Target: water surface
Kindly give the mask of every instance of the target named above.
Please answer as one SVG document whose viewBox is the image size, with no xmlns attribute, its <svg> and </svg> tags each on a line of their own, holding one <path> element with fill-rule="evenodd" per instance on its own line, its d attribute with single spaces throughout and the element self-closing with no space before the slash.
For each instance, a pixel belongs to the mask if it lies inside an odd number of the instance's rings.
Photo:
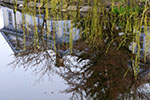
<svg viewBox="0 0 150 100">
<path fill-rule="evenodd" d="M 31 68 L 31 70 L 25 70 L 22 65 L 18 68 L 12 68 L 14 67 L 7 65 L 14 60 L 13 52 L 3 37 L 1 33 L 0 34 L 0 56 L 1 60 L 0 69 L 0 100 L 65 100 L 69 99 L 70 95 L 68 94 L 59 93 L 63 90 L 68 86 L 64 84 L 66 82 L 58 76 L 59 75 L 53 73 L 50 77 L 46 76 L 47 75 L 41 77 L 40 73 L 36 75 Z"/>
</svg>

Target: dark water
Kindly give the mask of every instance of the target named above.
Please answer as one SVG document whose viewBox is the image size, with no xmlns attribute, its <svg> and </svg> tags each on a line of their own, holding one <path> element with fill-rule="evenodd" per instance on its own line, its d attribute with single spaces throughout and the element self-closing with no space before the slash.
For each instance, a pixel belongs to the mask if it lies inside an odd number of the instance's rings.
<svg viewBox="0 0 150 100">
<path fill-rule="evenodd" d="M 45 75 L 40 78 L 41 76 L 40 74 L 36 75 L 34 74 L 32 69 L 30 70 L 26 70 L 21 66 L 18 68 L 12 68 L 14 67 L 7 65 L 14 60 L 13 52 L 1 34 L 0 35 L 0 61 L 0 100 L 65 100 L 69 99 L 70 95 L 69 94 L 65 94 L 59 93 L 63 90 L 68 86 L 64 84 L 65 82 L 64 80 L 60 78 L 57 74 L 53 74 L 49 77 Z"/>
</svg>

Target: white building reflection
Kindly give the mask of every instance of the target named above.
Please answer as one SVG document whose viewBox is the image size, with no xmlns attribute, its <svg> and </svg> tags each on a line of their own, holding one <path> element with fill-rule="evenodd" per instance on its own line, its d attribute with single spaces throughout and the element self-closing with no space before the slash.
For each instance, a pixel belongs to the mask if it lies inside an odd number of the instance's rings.
<svg viewBox="0 0 150 100">
<path fill-rule="evenodd" d="M 16 39 L 20 44 L 21 45 L 23 46 L 24 36 L 24 34 L 29 34 L 27 41 L 26 39 L 27 44 L 33 41 L 35 31 L 36 33 L 36 30 L 39 36 L 40 37 L 39 33 L 40 35 L 41 33 L 44 39 L 44 40 L 48 41 L 48 44 L 52 45 L 56 45 L 54 44 L 54 40 L 56 44 L 69 43 L 69 41 L 71 38 L 73 42 L 79 39 L 79 29 L 77 29 L 71 21 L 72 20 L 62 20 L 51 18 L 45 22 L 44 21 L 44 17 L 41 16 L 43 15 L 38 16 L 38 15 L 34 17 L 34 16 L 28 14 L 24 14 L 18 11 L 17 10 L 15 14 L 13 10 L 13 9 L 8 8 L 6 7 L 2 7 L 1 5 L 0 10 L 0 19 L 1 23 L 0 26 L 0 30 L 7 41 L 15 53 L 16 52 L 17 52 L 24 47 L 17 49 Z M 43 28 L 44 31 L 43 32 L 41 28 Z M 36 26 L 37 30 L 35 28 Z M 54 37 L 55 34 L 55 39 Z"/>
</svg>

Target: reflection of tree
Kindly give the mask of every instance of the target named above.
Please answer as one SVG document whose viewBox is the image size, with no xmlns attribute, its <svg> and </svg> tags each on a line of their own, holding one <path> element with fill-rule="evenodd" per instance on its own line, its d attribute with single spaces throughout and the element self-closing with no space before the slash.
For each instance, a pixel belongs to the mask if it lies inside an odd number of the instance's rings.
<svg viewBox="0 0 150 100">
<path fill-rule="evenodd" d="M 149 94 L 143 93 L 142 94 L 143 91 L 137 89 L 139 86 L 145 82 L 144 79 L 142 79 L 136 80 L 133 76 L 129 69 L 129 73 L 125 76 L 125 74 L 128 69 L 128 61 L 129 57 L 127 52 L 123 50 L 117 50 L 117 48 L 112 46 L 108 53 L 104 55 L 98 55 L 100 50 L 96 51 L 94 51 L 98 53 L 93 59 L 93 54 L 91 58 L 89 54 L 89 56 L 93 62 L 92 62 L 88 60 L 87 61 L 80 59 L 74 58 L 70 56 L 68 57 L 64 57 L 64 66 L 58 70 L 58 69 L 55 68 L 56 56 L 54 52 L 54 51 L 47 50 L 43 48 L 38 48 L 38 46 L 35 50 L 34 46 L 29 46 L 26 51 L 22 52 L 17 55 L 15 61 L 12 63 L 16 66 L 24 65 L 25 70 L 31 69 L 29 68 L 34 69 L 35 73 L 41 74 L 42 76 L 51 72 L 57 72 L 67 83 L 67 84 L 71 87 L 64 91 L 71 94 L 72 92 L 73 99 L 78 100 L 82 100 L 83 97 L 86 100 L 90 98 L 94 100 L 105 100 L 120 99 L 124 100 L 126 98 L 131 98 L 131 97 L 136 99 L 141 98 L 149 99 Z M 79 64 L 75 62 L 78 60 Z M 135 91 L 132 94 L 131 91 Z M 44 48 L 44 43 L 43 46 Z M 76 59 L 75 61 L 73 60 Z"/>
<path fill-rule="evenodd" d="M 20 53 L 16 58 L 15 64 L 19 64 L 26 65 L 28 70 L 28 65 L 33 66 L 37 72 L 41 72 L 43 74 L 50 70 L 54 64 L 60 66 L 64 66 L 63 70 L 59 73 L 66 81 L 71 87 L 65 92 L 71 92 L 79 94 L 85 99 L 92 98 L 95 100 L 101 100 L 122 99 L 129 98 L 130 95 L 134 98 L 145 98 L 148 96 L 144 94 L 142 95 L 136 90 L 140 85 L 145 82 L 144 79 L 140 79 L 136 76 L 137 72 L 136 69 L 138 67 L 140 60 L 140 33 L 136 32 L 135 33 L 135 29 L 141 31 L 140 27 L 144 24 L 147 28 L 146 15 L 144 8 L 142 14 L 137 8 L 141 5 L 135 5 L 134 2 L 127 3 L 128 0 L 123 1 L 120 5 L 118 2 L 113 3 L 120 6 L 114 6 L 112 2 L 112 7 L 108 7 L 108 9 L 103 9 L 107 7 L 105 6 L 110 6 L 110 4 L 103 5 L 103 0 L 94 0 L 92 4 L 88 3 L 89 6 L 92 6 L 92 9 L 87 12 L 83 18 L 81 17 L 79 7 L 81 2 L 76 2 L 78 10 L 74 12 L 69 11 L 62 16 L 62 12 L 57 9 L 58 2 L 53 2 L 54 4 L 50 10 L 42 5 L 43 9 L 42 12 L 44 15 L 42 26 L 38 28 L 41 30 L 33 34 L 38 36 L 34 39 L 41 40 L 38 44 L 34 43 L 26 46 L 26 50 Z M 48 36 L 54 33 L 50 33 L 48 28 L 47 21 L 51 16 L 57 19 L 58 21 L 58 17 L 64 19 L 72 19 L 75 24 L 74 26 L 80 28 L 82 33 L 79 41 L 76 41 L 74 45 L 70 39 L 68 44 L 54 44 L 53 49 L 56 53 L 56 61 L 54 60 L 55 56 L 52 57 L 48 51 L 50 45 L 47 44 L 50 42 L 39 39 L 44 36 L 44 33 L 48 33 L 46 34 L 46 38 L 50 38 Z M 85 65 L 81 68 L 72 62 L 67 63 L 61 58 L 65 55 L 58 51 L 65 48 L 66 49 L 70 48 L 72 52 L 71 55 L 77 56 L 81 62 L 85 59 L 90 60 L 89 65 Z M 132 42 L 136 42 L 138 49 L 137 56 L 128 48 Z M 129 5 L 134 3 L 134 9 L 130 8 Z M 36 9 L 30 13 L 37 14 Z M 29 9 L 25 5 L 26 13 Z M 73 4 L 73 2 L 68 2 L 67 5 Z M 45 0 L 42 3 L 49 4 Z M 119 35 L 121 31 L 125 34 Z M 130 63 L 128 62 L 132 62 L 130 69 L 129 67 Z M 55 37 L 57 36 L 53 36 L 53 40 L 55 41 Z M 42 63 L 44 67 L 40 67 Z M 37 28 L 37 26 L 33 27 Z M 132 90 L 134 93 L 132 94 Z"/>
<path fill-rule="evenodd" d="M 141 91 L 138 91 L 137 86 L 138 88 L 141 83 L 145 83 L 144 82 L 142 79 L 138 81 L 133 78 L 131 73 L 126 76 L 124 76 L 128 68 L 126 66 L 128 65 L 128 61 L 127 60 L 129 56 L 123 51 L 118 51 L 117 49 L 113 48 L 107 53 L 107 54 L 100 57 L 97 57 L 98 60 L 91 65 L 86 65 L 80 64 L 82 65 L 78 66 L 73 64 L 68 64 L 69 63 L 73 63 L 72 61 L 70 62 L 66 62 L 67 64 L 64 69 L 59 73 L 66 81 L 70 88 L 68 88 L 65 92 L 74 94 L 73 95 L 73 98 L 76 100 L 83 100 L 82 98 L 84 98 L 84 100 L 113 100 L 119 99 L 124 100 L 124 99 L 131 100 L 129 99 L 134 98 L 137 100 L 138 98 L 149 99 L 149 94 L 145 95 L 144 93 L 143 95 Z M 134 91 L 134 93 L 131 93 L 131 91 Z M 77 99 L 76 96 L 80 97 Z M 84 61 L 80 62 L 83 63 Z"/>
<path fill-rule="evenodd" d="M 46 47 L 45 44 L 39 44 L 43 46 L 43 47 L 39 47 L 39 46 L 35 48 L 33 44 L 34 43 L 30 44 L 30 47 L 29 44 L 26 48 L 26 50 L 22 51 L 21 52 L 16 54 L 15 59 L 11 64 L 12 65 L 16 68 L 17 67 L 24 66 L 24 67 L 26 70 L 31 69 L 33 69 L 35 73 L 38 73 L 36 74 L 40 73 L 42 75 L 49 74 L 49 73 L 54 71 L 53 68 L 55 64 L 56 55 L 55 55 L 54 51 L 50 50 L 47 50 L 47 48 L 43 48 Z"/>
</svg>

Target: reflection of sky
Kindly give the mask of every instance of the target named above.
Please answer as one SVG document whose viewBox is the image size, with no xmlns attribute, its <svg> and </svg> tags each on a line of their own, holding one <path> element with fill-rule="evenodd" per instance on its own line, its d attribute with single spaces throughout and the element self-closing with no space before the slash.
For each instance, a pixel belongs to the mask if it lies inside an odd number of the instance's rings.
<svg viewBox="0 0 150 100">
<path fill-rule="evenodd" d="M 39 77 L 38 74 L 36 77 L 30 70 L 26 71 L 22 68 L 21 67 L 17 69 L 13 70 L 14 69 L 7 65 L 8 64 L 12 61 L 13 61 L 13 56 L 10 54 L 14 54 L 13 53 L 11 49 L 1 34 L 0 32 L 0 55 L 1 59 L 0 70 L 0 100 L 68 100 L 66 99 L 70 96 L 68 95 L 59 93 L 59 90 L 63 90 L 67 87 L 64 85 L 64 81 L 57 75 L 53 75 L 49 81 L 46 75 L 44 80 L 42 80 L 38 81 Z"/>
</svg>

